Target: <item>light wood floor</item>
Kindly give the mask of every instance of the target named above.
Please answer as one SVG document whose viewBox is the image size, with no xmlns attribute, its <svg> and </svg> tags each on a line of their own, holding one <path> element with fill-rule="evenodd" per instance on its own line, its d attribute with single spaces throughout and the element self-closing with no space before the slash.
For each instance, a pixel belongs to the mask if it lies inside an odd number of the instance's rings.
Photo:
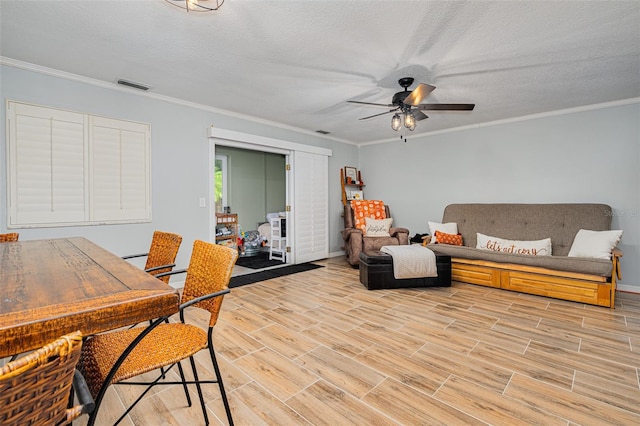
<svg viewBox="0 0 640 426">
<path fill-rule="evenodd" d="M 615 310 L 457 283 L 448 288 L 367 291 L 359 282 L 357 269 L 351 269 L 341 257 L 319 262 L 326 267 L 234 289 L 224 300 L 222 313 L 213 336 L 235 423 L 239 425 L 401 425 L 457 424 L 640 425 L 640 295 L 619 293 Z M 123 425 L 195 425 L 203 423 L 198 403 L 188 409 L 181 388 L 162 386 L 140 403 Z M 111 387 L 97 424 L 110 424 L 121 414 L 122 400 L 129 402 L 140 388 Z M 204 389 L 212 424 L 227 424 L 224 410 L 215 384 Z M 212 370 L 204 352 L 198 355 L 204 372 Z M 204 324 L 203 317 L 194 313 L 191 317 Z"/>
</svg>

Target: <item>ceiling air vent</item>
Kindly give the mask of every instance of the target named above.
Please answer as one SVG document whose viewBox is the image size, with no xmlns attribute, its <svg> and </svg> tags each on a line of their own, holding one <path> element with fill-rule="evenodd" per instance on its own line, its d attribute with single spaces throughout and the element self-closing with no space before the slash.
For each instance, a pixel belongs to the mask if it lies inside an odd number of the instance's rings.
<svg viewBox="0 0 640 426">
<path fill-rule="evenodd" d="M 123 79 L 118 79 L 117 82 L 118 84 L 145 91 L 149 90 L 152 87 L 143 84 Z"/>
</svg>

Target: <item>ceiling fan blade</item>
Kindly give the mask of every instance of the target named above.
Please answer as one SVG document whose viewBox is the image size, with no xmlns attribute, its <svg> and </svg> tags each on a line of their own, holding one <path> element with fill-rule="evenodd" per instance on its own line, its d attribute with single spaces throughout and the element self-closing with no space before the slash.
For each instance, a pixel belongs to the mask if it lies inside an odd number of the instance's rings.
<svg viewBox="0 0 640 426">
<path fill-rule="evenodd" d="M 475 104 L 449 104 L 439 103 L 437 104 L 422 104 L 415 106 L 415 108 L 422 111 L 427 110 L 450 110 L 469 111 L 474 109 Z"/>
<path fill-rule="evenodd" d="M 346 102 L 353 103 L 367 105 L 379 106 L 388 107 L 392 107 L 395 105 L 393 104 L 383 104 L 366 102 L 358 101 L 348 101 Z"/>
<path fill-rule="evenodd" d="M 416 120 L 419 121 L 423 120 L 428 118 L 428 116 L 419 110 L 414 110 L 416 111 L 412 111 Z"/>
<path fill-rule="evenodd" d="M 411 94 L 407 96 L 403 102 L 404 104 L 409 105 L 416 106 L 420 104 L 424 98 L 430 94 L 436 87 L 428 84 L 420 83 L 411 93 Z"/>
<path fill-rule="evenodd" d="M 400 108 L 395 108 L 385 112 L 381 113 L 365 117 L 358 119 L 360 120 L 364 120 L 387 114 L 397 111 Z"/>
</svg>

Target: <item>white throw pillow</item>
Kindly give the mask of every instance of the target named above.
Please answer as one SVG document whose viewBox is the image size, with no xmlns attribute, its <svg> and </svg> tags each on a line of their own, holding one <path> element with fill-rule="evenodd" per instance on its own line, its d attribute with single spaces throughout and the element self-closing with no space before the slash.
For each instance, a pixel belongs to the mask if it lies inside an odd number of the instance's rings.
<svg viewBox="0 0 640 426">
<path fill-rule="evenodd" d="M 481 249 L 495 251 L 510 254 L 514 254 L 536 256 L 551 256 L 552 252 L 552 246 L 550 238 L 539 240 L 529 241 L 509 240 L 477 233 L 477 241 L 476 248 Z"/>
<path fill-rule="evenodd" d="M 458 228 L 457 223 L 453 222 L 447 223 L 442 223 L 432 222 L 428 221 L 429 228 L 431 237 L 431 243 L 437 243 L 435 236 L 435 231 L 439 231 L 446 234 L 451 234 L 455 235 L 458 234 Z"/>
<path fill-rule="evenodd" d="M 599 231 L 580 229 L 575 237 L 568 255 L 570 257 L 584 257 L 604 259 L 611 259 L 611 252 L 617 245 L 621 239 L 623 230 Z"/>
<path fill-rule="evenodd" d="M 364 235 L 370 237 L 389 237 L 390 235 L 389 231 L 392 224 L 393 220 L 392 218 L 380 219 L 376 219 L 365 217 L 365 230 Z"/>
</svg>

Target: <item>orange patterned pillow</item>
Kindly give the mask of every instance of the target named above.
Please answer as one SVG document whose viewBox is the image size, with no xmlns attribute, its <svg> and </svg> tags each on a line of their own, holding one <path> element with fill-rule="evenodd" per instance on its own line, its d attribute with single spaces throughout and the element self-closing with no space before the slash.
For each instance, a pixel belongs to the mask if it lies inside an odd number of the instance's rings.
<svg viewBox="0 0 640 426">
<path fill-rule="evenodd" d="M 435 231 L 435 238 L 438 243 L 445 244 L 463 246 L 463 241 L 461 234 L 449 234 L 438 231 Z"/>
<path fill-rule="evenodd" d="M 365 234 L 366 223 L 365 218 L 381 219 L 385 219 L 386 217 L 384 202 L 379 200 L 352 200 L 351 205 L 354 215 L 354 227 L 361 230 Z"/>
</svg>

